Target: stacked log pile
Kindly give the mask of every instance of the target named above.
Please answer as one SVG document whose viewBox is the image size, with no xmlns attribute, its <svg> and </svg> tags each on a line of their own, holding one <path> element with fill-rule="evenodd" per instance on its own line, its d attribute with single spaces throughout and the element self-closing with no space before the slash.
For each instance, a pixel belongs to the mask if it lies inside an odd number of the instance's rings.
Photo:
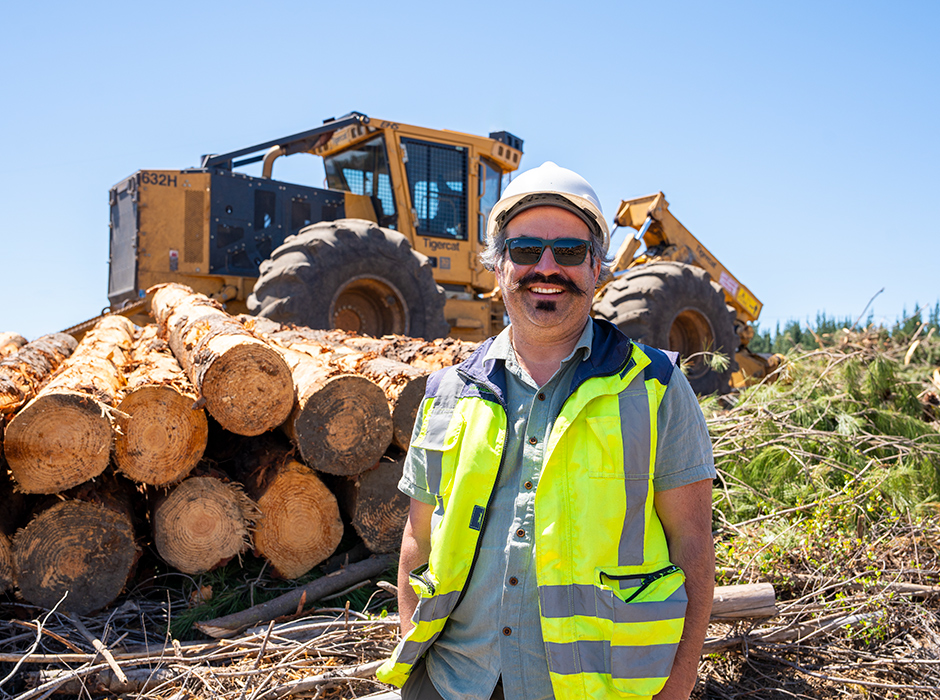
<svg viewBox="0 0 940 700">
<path fill-rule="evenodd" d="M 154 324 L 140 329 L 121 316 L 107 316 L 77 344 L 68 336 L 47 336 L 31 343 L 13 334 L 0 334 L 0 421 L 6 421 L 0 458 L 0 593 L 13 586 L 28 603 L 82 615 L 108 605 L 126 585 L 142 551 L 154 551 L 168 566 L 188 574 L 200 574 L 253 550 L 283 578 L 301 577 L 334 553 L 348 525 L 375 554 L 397 549 L 409 504 L 396 487 L 428 373 L 467 357 L 476 345 L 449 340 L 430 342 L 395 337 L 379 339 L 276 325 L 259 319 L 230 317 L 217 303 L 180 285 L 164 285 L 153 295 Z"/>
</svg>

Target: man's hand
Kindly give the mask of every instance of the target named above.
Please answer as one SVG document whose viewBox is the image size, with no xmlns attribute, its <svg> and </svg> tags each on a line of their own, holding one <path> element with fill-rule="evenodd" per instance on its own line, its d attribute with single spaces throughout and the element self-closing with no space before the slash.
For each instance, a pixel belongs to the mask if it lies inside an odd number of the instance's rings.
<svg viewBox="0 0 940 700">
<path fill-rule="evenodd" d="M 409 517 L 404 528 L 398 574 L 398 599 L 400 619 L 400 629 L 403 637 L 413 626 L 411 619 L 419 599 L 409 583 L 409 572 L 429 561 L 431 518 L 435 507 L 411 498 Z"/>
<path fill-rule="evenodd" d="M 715 569 L 714 547 L 711 528 L 712 502 L 712 480 L 704 480 L 681 487 L 654 493 L 654 506 L 665 531 L 671 561 L 685 572 L 688 603 L 684 629 L 670 676 L 661 692 L 654 697 L 658 700 L 687 700 L 696 682 L 698 664 L 709 621 L 714 591 Z"/>
</svg>

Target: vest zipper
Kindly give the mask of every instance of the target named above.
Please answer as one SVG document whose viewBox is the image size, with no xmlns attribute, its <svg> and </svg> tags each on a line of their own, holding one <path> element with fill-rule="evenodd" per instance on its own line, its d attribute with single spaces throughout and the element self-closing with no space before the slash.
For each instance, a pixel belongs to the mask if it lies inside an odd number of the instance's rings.
<svg viewBox="0 0 940 700">
<path fill-rule="evenodd" d="M 639 596 L 642 592 L 656 581 L 664 577 L 681 570 L 677 565 L 670 565 L 649 574 L 639 574 L 618 576 L 601 572 L 602 575 L 609 579 L 619 581 L 624 581 L 636 579 L 642 579 L 642 583 L 624 602 L 629 603 Z"/>
</svg>

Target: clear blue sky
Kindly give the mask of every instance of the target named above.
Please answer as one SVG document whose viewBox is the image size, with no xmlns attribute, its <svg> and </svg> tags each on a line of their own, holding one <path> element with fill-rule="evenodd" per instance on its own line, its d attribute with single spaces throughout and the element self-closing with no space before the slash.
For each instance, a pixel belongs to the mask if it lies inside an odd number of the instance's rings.
<svg viewBox="0 0 940 700">
<path fill-rule="evenodd" d="M 876 320 L 891 322 L 918 303 L 931 306 L 939 299 L 940 229 L 939 218 L 940 4 L 929 2 L 658 2 L 274 2 L 180 3 L 11 3 L 4 11 L 2 106 L 5 164 L 0 174 L 2 256 L 0 329 L 34 337 L 90 318 L 107 304 L 108 189 L 138 169 L 192 167 L 203 153 L 230 150 L 315 126 L 325 118 L 354 110 L 384 119 L 483 134 L 503 128 L 525 139 L 524 168 L 551 160 L 580 172 L 594 184 L 609 219 L 621 199 L 663 190 L 674 213 L 764 302 L 763 328 L 791 319 L 814 320 L 818 311 L 855 318 L 878 289 L 886 289 L 872 304 Z"/>
</svg>

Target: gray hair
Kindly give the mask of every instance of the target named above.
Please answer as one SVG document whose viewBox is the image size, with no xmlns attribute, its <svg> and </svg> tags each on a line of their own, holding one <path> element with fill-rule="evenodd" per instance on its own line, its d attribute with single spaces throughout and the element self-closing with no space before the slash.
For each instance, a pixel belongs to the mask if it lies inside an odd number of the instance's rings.
<svg viewBox="0 0 940 700">
<path fill-rule="evenodd" d="M 495 234 L 487 237 L 487 247 L 480 253 L 479 258 L 485 269 L 491 272 L 502 262 L 506 251 L 505 246 L 507 235 L 505 224 L 496 230 Z M 592 234 L 590 238 L 590 254 L 592 260 L 600 260 L 601 264 L 600 274 L 598 278 L 597 287 L 612 277 L 610 265 L 613 259 L 607 253 L 598 237 Z"/>
</svg>

